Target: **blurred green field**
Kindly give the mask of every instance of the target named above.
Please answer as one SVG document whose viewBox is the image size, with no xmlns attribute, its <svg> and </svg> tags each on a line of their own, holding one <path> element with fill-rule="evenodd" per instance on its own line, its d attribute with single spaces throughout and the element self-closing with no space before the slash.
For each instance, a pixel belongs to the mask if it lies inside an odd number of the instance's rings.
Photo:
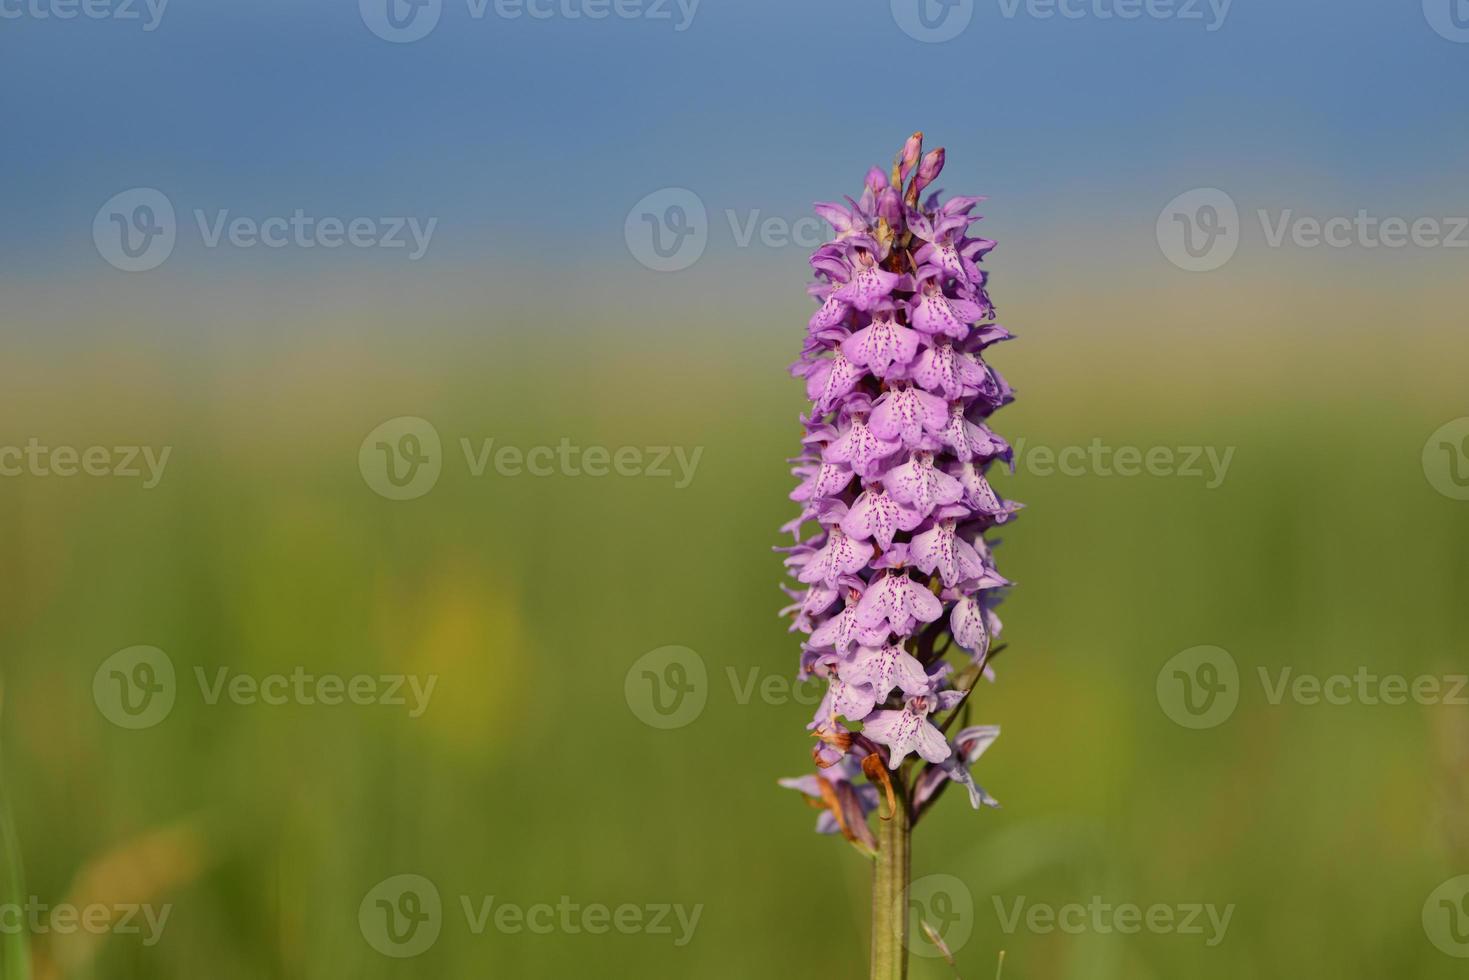
<svg viewBox="0 0 1469 980">
<path fill-rule="evenodd" d="M 802 393 L 784 373 L 801 328 L 753 330 L 701 308 L 691 324 L 663 311 L 642 327 L 541 329 L 518 313 L 433 319 L 408 331 L 373 322 L 241 336 L 141 325 L 110 339 L 95 331 L 21 349 L 0 368 L 0 444 L 172 445 L 171 463 L 155 490 L 117 479 L 22 476 L 0 480 L 4 794 L 13 816 L 27 894 L 42 900 L 171 903 L 162 938 L 30 935 L 36 976 L 69 978 L 686 977 L 861 977 L 866 972 L 867 868 L 841 841 L 811 834 L 814 814 L 774 780 L 808 771 L 807 704 L 739 695 L 748 676 L 789 676 L 797 647 L 778 618 L 779 542 Z M 1005 730 L 976 773 L 1005 809 L 974 814 L 951 795 L 918 830 L 913 873 L 958 875 L 973 895 L 972 934 L 956 953 L 962 977 L 991 977 L 1002 949 L 1008 978 L 1456 977 L 1464 966 L 1429 943 L 1420 916 L 1432 890 L 1469 869 L 1469 707 L 1269 704 L 1255 671 L 1289 666 L 1297 673 L 1463 673 L 1469 506 L 1433 491 L 1419 461 L 1425 438 L 1443 422 L 1465 414 L 1463 338 L 1429 328 L 1388 338 L 1354 294 L 1312 298 L 1316 328 L 1292 330 L 1292 294 L 1259 297 L 1255 320 L 1237 325 L 1169 296 L 1133 296 L 1143 321 L 1127 323 L 1110 296 L 1064 299 L 1022 283 L 1026 320 L 994 359 L 1022 393 L 996 427 L 1032 446 L 1234 447 L 1222 485 L 1182 476 L 1041 476 L 1022 467 L 1001 489 L 1029 506 L 999 551 L 1001 569 L 1021 585 L 1002 609 L 1009 647 L 975 714 Z M 438 675 L 433 701 L 420 719 L 392 706 L 206 704 L 192 671 L 317 673 Z M 695 479 L 683 490 L 662 478 L 470 475 L 459 438 L 504 444 L 703 447 Z M 1223 942 L 1187 935 L 1003 931 L 995 904 L 1088 902 L 1235 905 Z M 473 931 L 459 905 L 470 902 L 703 905 L 693 936 Z M 371 492 L 358 469 L 358 445 L 376 424 L 403 414 L 430 419 L 444 440 L 443 476 L 426 497 L 394 503 Z M 163 723 L 132 732 L 110 724 L 93 701 L 93 673 L 114 652 L 140 643 L 164 649 L 180 672 L 178 701 Z M 1204 643 L 1228 649 L 1245 679 L 1237 712 L 1214 730 L 1185 730 L 1159 708 L 1154 681 L 1173 654 Z M 413 960 L 380 956 L 359 930 L 358 906 L 380 880 L 409 872 L 434 881 L 445 905 L 438 942 Z M 623 679 L 641 654 L 669 644 L 694 649 L 708 667 L 707 707 L 685 728 L 658 731 L 628 708 Z M 761 310 L 799 318 L 799 287 Z M 915 978 L 953 976 L 943 962 L 922 960 Z"/>
</svg>

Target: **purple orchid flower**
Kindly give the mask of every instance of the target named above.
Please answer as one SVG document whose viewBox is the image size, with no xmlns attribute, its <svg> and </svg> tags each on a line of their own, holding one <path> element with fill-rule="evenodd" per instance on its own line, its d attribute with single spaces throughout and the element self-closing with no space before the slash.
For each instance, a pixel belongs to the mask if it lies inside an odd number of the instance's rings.
<svg viewBox="0 0 1469 980">
<path fill-rule="evenodd" d="M 898 531 L 913 531 L 925 518 L 917 509 L 897 503 L 881 484 L 865 486 L 841 523 L 842 529 L 848 536 L 860 540 L 870 540 L 885 550 L 891 549 Z"/>
<path fill-rule="evenodd" d="M 927 517 L 935 507 L 959 501 L 963 495 L 963 487 L 956 478 L 935 467 L 933 452 L 919 452 L 912 455 L 907 461 L 884 474 L 883 484 L 894 499 Z"/>
<path fill-rule="evenodd" d="M 928 265 L 920 270 L 917 281 L 918 287 L 910 308 L 913 327 L 928 335 L 945 336 L 962 341 L 968 338 L 971 324 L 983 318 L 986 311 L 982 304 L 969 299 L 947 295 L 942 284 L 945 277 L 943 270 Z"/>
<path fill-rule="evenodd" d="M 920 133 L 903 145 L 888 173 L 869 169 L 858 197 L 815 206 L 835 235 L 811 255 L 813 312 L 791 373 L 804 381 L 811 408 L 802 419 L 802 451 L 792 462 L 800 514 L 784 526 L 795 542 L 780 549 L 797 584 L 786 589 L 791 630 L 801 634 L 800 674 L 823 680 L 827 688 L 810 724 L 818 773 L 780 782 L 822 808 L 818 831 L 841 834 L 880 864 L 879 881 L 907 871 L 902 859 L 912 825 L 950 782 L 963 785 L 976 809 L 996 805 L 968 771 L 999 733 L 989 726 L 961 727 L 952 739 L 944 735 L 970 708 L 975 683 L 990 679 L 1001 625 L 994 610 L 1011 584 L 996 569 L 988 530 L 1012 520 L 1020 505 L 1004 498 L 992 481 L 1000 463 L 1014 464 L 1012 448 L 988 423 L 993 413 L 1014 399 L 1013 389 L 985 359 L 989 348 L 1012 337 L 995 319 L 982 263 L 996 243 L 972 234 L 979 197 L 949 197 L 929 189 L 946 164 L 942 148 L 924 154 Z M 875 836 L 867 821 L 875 811 L 887 832 Z"/>
<path fill-rule="evenodd" d="M 854 250 L 852 276 L 833 293 L 833 297 L 859 311 L 870 311 L 885 301 L 907 277 L 881 268 L 878 264 L 877 248 L 868 241 L 869 247 L 859 247 Z"/>
<path fill-rule="evenodd" d="M 926 808 L 947 780 L 965 786 L 972 808 L 977 810 L 982 807 L 999 808 L 1000 804 L 973 780 L 970 768 L 1000 735 L 1000 726 L 973 726 L 960 731 L 953 741 L 953 753 L 940 765 L 927 768 L 916 784 L 914 798 L 915 807 L 921 811 Z"/>
<path fill-rule="evenodd" d="M 876 712 L 864 722 L 864 731 L 870 738 L 889 747 L 889 768 L 896 769 L 910 752 L 915 752 L 930 763 L 942 763 L 950 757 L 952 750 L 940 731 L 929 718 L 932 712 L 953 708 L 964 696 L 961 692 L 949 690 L 922 694 L 908 699 L 901 710 L 884 710 Z"/>
<path fill-rule="evenodd" d="M 840 349 L 847 360 L 880 380 L 888 379 L 895 366 L 902 368 L 913 362 L 919 348 L 920 336 L 917 332 L 896 322 L 893 304 L 887 303 L 874 310 L 871 322 L 853 333 L 841 342 Z"/>
</svg>

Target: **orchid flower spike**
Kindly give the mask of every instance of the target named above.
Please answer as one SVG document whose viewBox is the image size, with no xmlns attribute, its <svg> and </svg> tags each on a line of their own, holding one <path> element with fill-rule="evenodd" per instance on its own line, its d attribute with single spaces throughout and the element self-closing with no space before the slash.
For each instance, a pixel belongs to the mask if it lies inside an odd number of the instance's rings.
<svg viewBox="0 0 1469 980">
<path fill-rule="evenodd" d="M 837 232 L 813 254 L 815 312 L 792 373 L 805 381 L 810 404 L 795 470 L 800 515 L 785 527 L 797 540 L 783 551 L 795 584 L 787 587 L 792 631 L 802 634 L 801 675 L 823 679 L 828 690 L 808 728 L 817 736 L 815 773 L 784 782 L 824 811 L 818 829 L 842 834 L 870 855 L 873 837 L 864 829 L 879 795 L 893 795 L 911 825 L 950 783 L 961 783 L 975 808 L 997 805 L 971 778 L 969 768 L 998 735 L 998 728 L 952 724 L 969 710 L 970 691 L 978 678 L 989 677 L 1001 625 L 993 609 L 1011 583 L 998 572 L 985 532 L 1014 518 L 1018 505 L 1002 498 L 990 480 L 994 464 L 1008 465 L 1012 449 L 989 425 L 989 416 L 1014 398 L 1011 387 L 985 360 L 987 348 L 1011 337 L 994 319 L 981 262 L 996 243 L 971 232 L 979 197 L 921 198 L 946 164 L 943 148 L 923 151 L 923 133 L 913 133 L 896 155 L 889 175 L 870 169 L 857 200 L 816 206 Z"/>
</svg>

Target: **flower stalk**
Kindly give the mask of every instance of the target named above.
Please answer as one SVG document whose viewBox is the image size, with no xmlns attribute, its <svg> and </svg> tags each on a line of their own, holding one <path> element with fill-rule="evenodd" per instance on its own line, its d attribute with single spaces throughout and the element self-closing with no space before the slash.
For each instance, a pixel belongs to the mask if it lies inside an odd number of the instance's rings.
<svg viewBox="0 0 1469 980">
<path fill-rule="evenodd" d="M 872 906 L 871 980 L 905 980 L 908 974 L 908 891 L 911 875 L 911 824 L 906 794 L 902 794 L 892 818 L 880 820 L 878 830 L 878 851 L 874 861 Z"/>
</svg>

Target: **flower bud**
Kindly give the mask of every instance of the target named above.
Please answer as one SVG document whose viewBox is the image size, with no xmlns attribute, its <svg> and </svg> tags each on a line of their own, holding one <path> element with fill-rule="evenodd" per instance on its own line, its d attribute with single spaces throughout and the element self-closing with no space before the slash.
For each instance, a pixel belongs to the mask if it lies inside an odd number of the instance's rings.
<svg viewBox="0 0 1469 980">
<path fill-rule="evenodd" d="M 943 148 L 938 148 L 925 155 L 918 167 L 917 175 L 914 182 L 916 189 L 920 192 L 935 180 L 942 171 L 945 160 L 945 152 Z"/>
<path fill-rule="evenodd" d="M 880 218 L 885 219 L 894 230 L 901 230 L 903 226 L 904 210 L 902 201 L 897 191 L 891 187 L 886 187 L 880 195 L 877 204 L 877 212 Z"/>
<path fill-rule="evenodd" d="M 914 133 L 906 142 L 900 153 L 898 169 L 898 186 L 905 182 L 912 173 L 922 154 L 923 133 L 919 131 Z"/>
</svg>

